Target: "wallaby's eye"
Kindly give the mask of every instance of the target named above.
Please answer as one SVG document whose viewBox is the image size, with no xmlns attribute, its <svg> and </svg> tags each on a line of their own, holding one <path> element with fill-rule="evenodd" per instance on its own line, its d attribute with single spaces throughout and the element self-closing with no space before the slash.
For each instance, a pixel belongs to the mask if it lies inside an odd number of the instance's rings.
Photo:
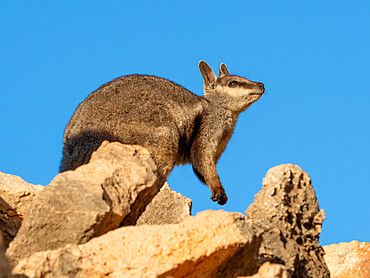
<svg viewBox="0 0 370 278">
<path fill-rule="evenodd" d="M 238 84 L 238 82 L 236 81 L 231 81 L 228 85 L 228 87 L 233 88 L 235 88 Z"/>
</svg>

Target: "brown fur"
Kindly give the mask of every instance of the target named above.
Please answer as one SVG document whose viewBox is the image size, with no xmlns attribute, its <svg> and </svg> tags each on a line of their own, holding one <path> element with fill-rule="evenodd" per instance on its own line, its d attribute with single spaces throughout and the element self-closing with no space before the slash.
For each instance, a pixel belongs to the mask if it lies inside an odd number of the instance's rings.
<svg viewBox="0 0 370 278">
<path fill-rule="evenodd" d="M 217 162 L 231 137 L 239 114 L 260 98 L 264 91 L 263 83 L 253 82 L 238 76 L 230 75 L 225 64 L 221 64 L 219 77 L 217 79 L 212 69 L 202 60 L 199 65 L 204 81 L 204 97 L 197 96 L 179 85 L 168 80 L 154 76 L 140 75 L 129 75 L 118 78 L 102 86 L 87 97 L 77 108 L 66 128 L 64 135 L 63 157 L 61 162 L 60 171 L 72 170 L 81 165 L 88 163 L 92 154 L 104 140 L 120 142 L 126 144 L 135 144 L 144 146 L 149 150 L 157 166 L 161 184 L 163 184 L 175 165 L 190 163 L 199 179 L 207 185 L 212 191 L 212 200 L 222 204 L 226 203 L 227 197 L 218 177 L 216 167 Z M 233 81 L 238 82 L 230 84 Z"/>
</svg>

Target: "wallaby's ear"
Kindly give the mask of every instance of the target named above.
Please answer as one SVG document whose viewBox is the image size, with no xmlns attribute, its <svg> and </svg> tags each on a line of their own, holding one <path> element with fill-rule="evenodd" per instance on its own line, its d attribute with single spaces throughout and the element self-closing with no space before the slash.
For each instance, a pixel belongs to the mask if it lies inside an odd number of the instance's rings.
<svg viewBox="0 0 370 278">
<path fill-rule="evenodd" d="M 227 67 L 223 62 L 220 66 L 219 71 L 219 77 L 231 75 L 230 74 L 228 71 Z"/>
<path fill-rule="evenodd" d="M 200 61 L 199 64 L 199 68 L 203 78 L 205 88 L 214 89 L 215 82 L 217 78 L 214 72 L 213 71 L 205 61 Z"/>
</svg>

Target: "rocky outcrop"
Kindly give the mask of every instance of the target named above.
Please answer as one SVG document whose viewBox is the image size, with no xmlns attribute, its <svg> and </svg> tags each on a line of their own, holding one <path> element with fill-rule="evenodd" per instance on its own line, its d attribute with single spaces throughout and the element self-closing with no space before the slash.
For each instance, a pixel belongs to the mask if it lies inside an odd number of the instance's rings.
<svg viewBox="0 0 370 278">
<path fill-rule="evenodd" d="M 43 186 L 30 184 L 26 182 L 22 179 L 20 177 L 0 172 L 0 229 L 3 234 L 5 247 L 6 245 L 7 247 L 10 242 L 16 235 L 19 229 L 24 215 L 29 205 L 37 194 L 42 190 Z"/>
<path fill-rule="evenodd" d="M 318 202 L 308 174 L 303 171 L 300 167 L 290 164 L 276 166 L 269 170 L 263 180 L 263 188 L 255 197 L 254 202 L 249 207 L 246 212 L 246 218 L 251 220 L 254 226 L 261 228 L 263 231 L 263 239 L 260 251 L 260 263 L 267 261 L 284 264 L 293 277 L 313 277 L 317 278 L 331 276 L 323 258 L 324 252 L 318 241 L 322 223 L 325 217 L 324 211 L 319 209 Z"/>
<path fill-rule="evenodd" d="M 15 218 L 21 223 L 24 214 L 22 226 L 7 250 L 7 255 L 14 268 L 12 272 L 20 277 L 230 277 L 273 277 L 277 278 L 298 277 L 329 277 L 329 272 L 323 257 L 324 252 L 318 241 L 322 223 L 325 217 L 324 212 L 320 210 L 309 176 L 297 166 L 289 164 L 271 168 L 263 180 L 263 187 L 247 210 L 245 220 L 243 214 L 220 211 L 206 211 L 190 217 L 191 201 L 171 190 L 166 184 L 157 195 L 160 185 L 155 174 L 156 168 L 147 150 L 141 147 L 104 142 L 91 158 L 90 163 L 75 170 L 61 173 L 46 187 L 31 194 L 18 194 L 19 201 L 12 202 L 12 198 L 5 197 L 22 187 L 15 183 L 2 192 L 1 198 L 9 208 L 15 208 Z M 328 248 L 326 258 L 333 270 L 336 262 L 340 261 L 339 269 L 346 275 L 368 275 L 368 261 L 364 259 L 369 255 L 368 245 L 359 244 L 354 252 L 348 248 L 336 250 L 333 256 Z M 0 251 L 0 267 L 10 276 L 6 260 L 2 260 Z M 8 215 L 12 211 L 3 209 Z M 26 196 L 33 197 L 29 201 Z M 348 272 L 357 270 L 361 272 Z"/>
<path fill-rule="evenodd" d="M 60 174 L 37 195 L 29 207 L 17 236 L 10 245 L 6 253 L 13 266 L 21 259 L 29 257 L 35 252 L 63 247 L 67 244 L 82 244 L 113 229 L 119 227 L 121 223 L 134 224 L 141 213 L 157 192 L 156 181 L 156 167 L 147 150 L 139 146 L 129 146 L 118 143 L 112 143 L 104 142 L 100 148 L 93 154 L 89 164 L 80 167 L 74 171 L 68 171 Z"/>
<path fill-rule="evenodd" d="M 361 243 L 357 241 L 353 241 L 349 243 L 343 243 L 324 246 L 325 254 L 324 258 L 330 270 L 331 274 L 331 278 L 366 278 L 370 277 L 370 243 L 363 242 Z"/>
<path fill-rule="evenodd" d="M 132 227 L 122 227 L 81 245 L 70 245 L 57 250 L 36 253 L 31 257 L 20 262 L 13 272 L 31 277 L 226 277 L 255 274 L 257 267 L 257 255 L 261 239 L 252 228 L 250 222 L 245 221 L 243 214 L 220 211 L 206 211 L 198 214 L 194 217 L 189 217 L 183 222 L 179 224 L 163 225 L 144 225 Z"/>
<path fill-rule="evenodd" d="M 139 218 L 136 225 L 149 224 L 175 224 L 180 223 L 184 220 L 191 215 L 191 211 L 192 201 L 180 194 L 174 191 L 169 187 L 167 181 L 157 195 L 153 199 L 145 209 L 145 210 Z"/>
</svg>

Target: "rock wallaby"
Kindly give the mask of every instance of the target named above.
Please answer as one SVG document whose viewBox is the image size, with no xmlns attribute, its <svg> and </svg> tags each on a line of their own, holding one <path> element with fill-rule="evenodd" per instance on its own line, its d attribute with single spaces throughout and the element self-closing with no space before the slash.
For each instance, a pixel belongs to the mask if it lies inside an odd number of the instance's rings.
<svg viewBox="0 0 370 278">
<path fill-rule="evenodd" d="M 168 80 L 159 77 L 137 74 L 120 77 L 103 85 L 91 94 L 78 106 L 66 128 L 64 135 L 63 155 L 60 168 L 60 172 L 74 169 L 81 165 L 88 163 L 92 154 L 101 144 L 104 140 L 120 142 L 126 144 L 135 144 L 144 146 L 149 150 L 157 166 L 160 186 L 164 183 L 175 165 L 191 163 L 196 176 L 212 190 L 211 200 L 216 201 L 221 205 L 227 203 L 227 196 L 218 176 L 216 166 L 219 159 L 232 135 L 238 116 L 260 98 L 265 91 L 263 83 L 254 82 L 242 77 L 230 74 L 225 64 L 220 65 L 218 78 L 206 62 L 200 60 L 199 67 L 204 83 L 204 97 L 196 95 L 179 85 Z"/>
</svg>

